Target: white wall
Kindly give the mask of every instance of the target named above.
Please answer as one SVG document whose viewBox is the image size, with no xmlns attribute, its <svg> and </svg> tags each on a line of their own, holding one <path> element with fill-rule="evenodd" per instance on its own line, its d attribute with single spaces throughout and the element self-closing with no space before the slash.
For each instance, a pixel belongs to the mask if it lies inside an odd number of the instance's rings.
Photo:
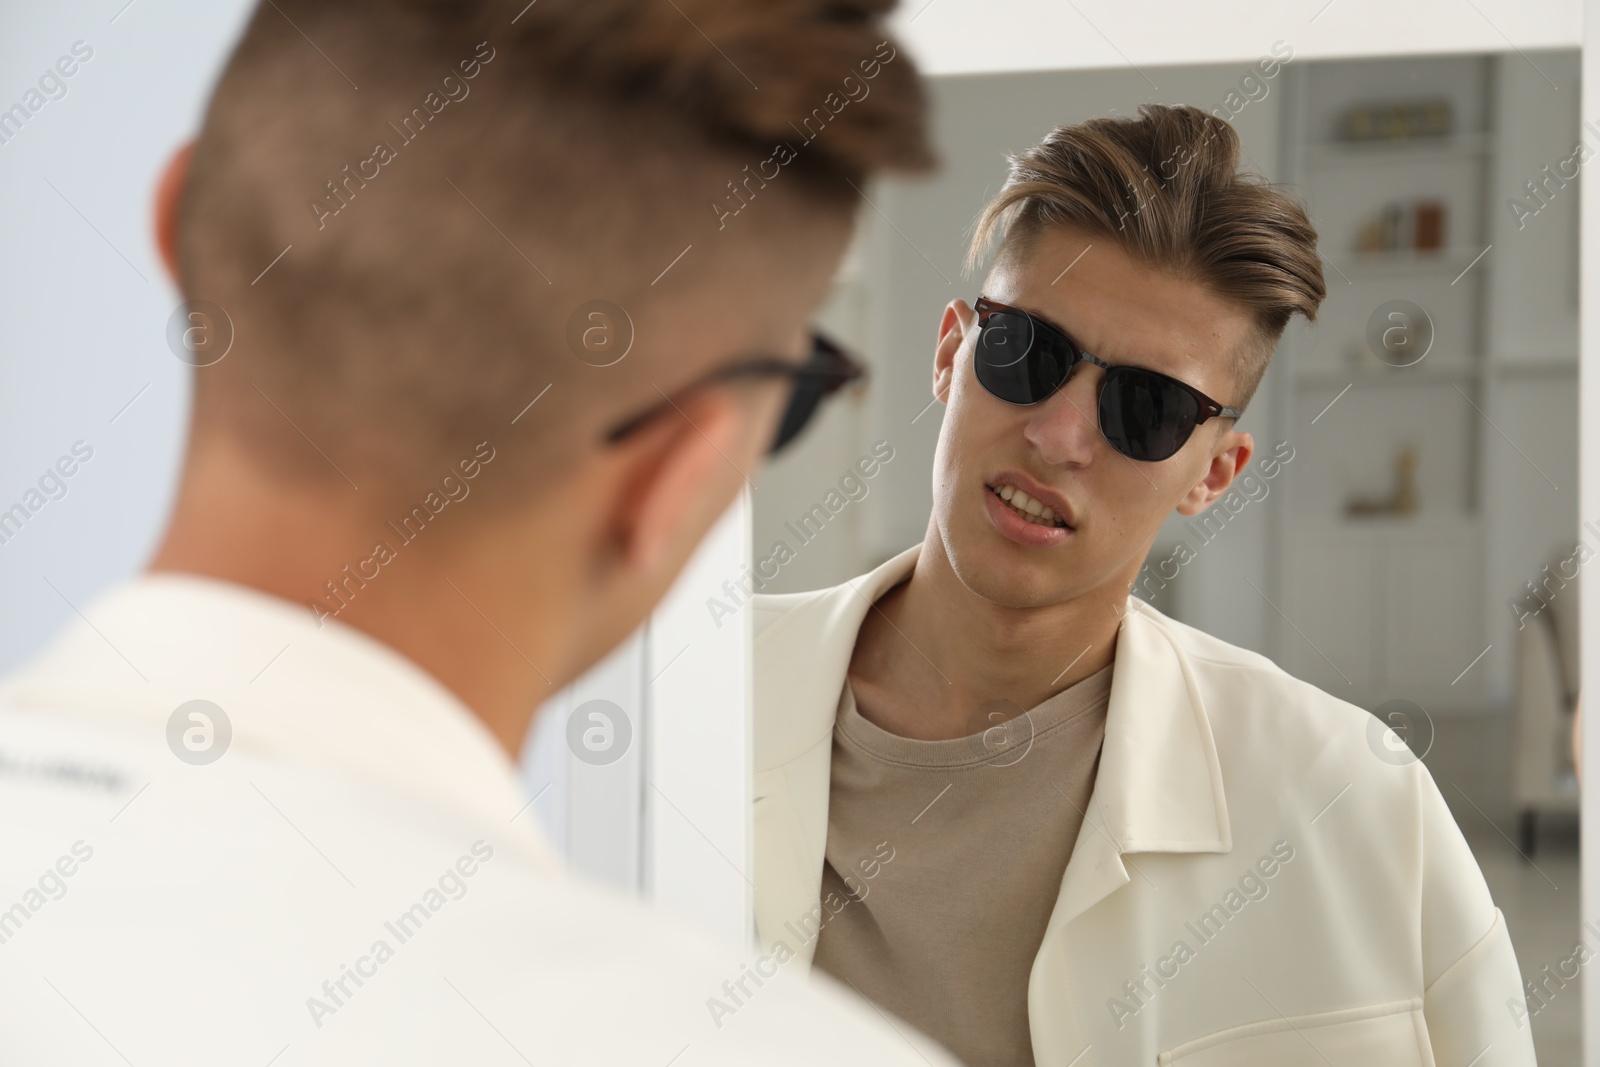
<svg viewBox="0 0 1600 1067">
<path fill-rule="evenodd" d="M 1580 43 L 1581 0 L 1473 0 L 1468 5 L 1452 0 L 1298 0 L 1265 4 L 1255 0 L 1146 0 L 1137 4 L 1119 0 L 1014 0 L 909 0 L 898 11 L 896 21 L 925 71 L 939 75 L 1035 70 L 1146 68 L 1154 67 L 1212 62 L 1247 62 L 1266 51 L 1276 38 L 1287 39 L 1304 59 L 1573 47 Z"/>
<path fill-rule="evenodd" d="M 1580 135 L 1579 53 L 1568 51 L 1501 58 L 1497 91 L 1500 133 L 1492 165 L 1494 194 L 1489 214 L 1491 251 L 1488 319 L 1491 377 L 1484 412 L 1499 430 L 1483 435 L 1486 490 L 1484 515 L 1487 640 L 1494 644 L 1483 664 L 1494 700 L 1511 699 L 1516 626 L 1507 601 L 1522 594 L 1524 581 L 1537 580 L 1559 544 L 1569 555 L 1578 536 L 1578 401 L 1573 370 L 1578 355 L 1578 271 L 1579 196 L 1577 183 L 1556 191 L 1548 204 L 1520 225 L 1506 202 L 1512 196 L 1527 199 L 1522 187 L 1546 165 L 1568 158 Z M 1589 132 L 1583 141 L 1600 152 L 1600 138 Z"/>
<path fill-rule="evenodd" d="M 166 321 L 180 300 L 158 261 L 149 209 L 160 168 L 196 125 L 205 95 L 250 4 L 237 0 L 185 6 L 140 1 L 117 16 L 125 1 L 8 5 L 0 23 L 0 109 L 21 100 L 43 72 L 80 39 L 94 54 L 68 79 L 66 96 L 46 103 L 0 151 L 0 203 L 6 204 L 4 241 L 0 241 L 0 317 L 6 333 L 0 359 L 0 511 L 20 501 L 48 467 L 82 439 L 94 455 L 68 482 L 65 497 L 45 504 L 0 550 L 0 671 L 24 660 L 101 589 L 143 565 L 171 500 L 188 398 L 188 369 L 165 344 Z"/>
</svg>

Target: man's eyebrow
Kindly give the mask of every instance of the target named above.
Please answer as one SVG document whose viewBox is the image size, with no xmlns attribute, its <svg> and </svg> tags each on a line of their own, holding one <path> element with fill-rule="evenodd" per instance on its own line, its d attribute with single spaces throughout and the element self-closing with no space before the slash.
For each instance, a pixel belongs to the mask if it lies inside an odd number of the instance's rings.
<svg viewBox="0 0 1600 1067">
<path fill-rule="evenodd" d="M 1014 306 L 1030 315 L 1043 324 L 1050 327 L 1060 333 L 1081 350 L 1087 351 L 1072 333 L 1051 318 L 1031 308 L 1016 303 Z"/>
<path fill-rule="evenodd" d="M 1015 305 L 1040 321 L 1072 339 L 1076 345 L 1076 338 L 1072 337 L 1071 333 L 1058 323 L 1048 316 L 1031 308 L 1022 307 L 1021 305 Z"/>
<path fill-rule="evenodd" d="M 1081 351 L 1091 355 L 1099 356 L 1085 348 L 1072 333 L 1048 316 L 1020 304 L 1013 304 L 1012 306 L 1024 311 L 1041 323 L 1057 331 Z M 1159 365 L 1152 365 L 1150 360 L 1143 356 L 1135 356 L 1131 359 L 1125 358 L 1118 362 L 1115 366 L 1126 366 L 1166 374 L 1170 372 L 1159 369 Z"/>
</svg>

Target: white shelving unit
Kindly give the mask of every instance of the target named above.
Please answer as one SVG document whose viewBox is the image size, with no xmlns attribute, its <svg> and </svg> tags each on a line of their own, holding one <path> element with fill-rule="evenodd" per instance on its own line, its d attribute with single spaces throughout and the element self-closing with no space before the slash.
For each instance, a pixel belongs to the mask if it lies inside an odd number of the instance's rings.
<svg viewBox="0 0 1600 1067">
<path fill-rule="evenodd" d="M 1287 71 L 1281 176 L 1307 204 L 1320 234 L 1328 294 L 1315 327 L 1292 326 L 1268 383 L 1276 433 L 1297 448 L 1295 479 L 1286 480 L 1286 505 L 1271 512 L 1268 594 L 1281 611 L 1269 626 L 1270 654 L 1292 672 L 1370 709 L 1392 698 L 1414 701 L 1432 714 L 1504 713 L 1512 704 L 1514 631 L 1507 604 L 1558 543 L 1576 531 L 1576 300 L 1565 323 L 1550 290 L 1569 288 L 1576 273 L 1575 189 L 1557 195 L 1520 231 L 1505 203 L 1548 162 L 1569 156 L 1578 131 L 1575 90 L 1553 95 L 1544 74 L 1576 90 L 1576 53 L 1524 57 L 1446 56 L 1309 63 Z M 1337 141 L 1336 121 L 1352 103 L 1429 98 L 1449 98 L 1455 126 L 1449 135 L 1399 142 Z M 1434 252 L 1397 251 L 1363 257 L 1354 250 L 1357 227 L 1388 201 L 1437 200 L 1445 205 L 1444 247 Z M 1406 368 L 1349 358 L 1364 342 L 1369 315 L 1396 298 L 1423 307 L 1434 324 L 1433 346 L 1424 359 Z M 1414 513 L 1355 517 L 1343 511 L 1350 495 L 1381 496 L 1393 486 L 1396 453 L 1407 443 L 1417 448 Z"/>
</svg>

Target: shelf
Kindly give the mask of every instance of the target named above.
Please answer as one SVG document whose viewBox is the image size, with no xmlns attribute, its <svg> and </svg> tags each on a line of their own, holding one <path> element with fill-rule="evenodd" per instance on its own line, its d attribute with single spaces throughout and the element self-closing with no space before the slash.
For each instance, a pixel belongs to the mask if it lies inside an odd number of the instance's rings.
<svg viewBox="0 0 1600 1067">
<path fill-rule="evenodd" d="M 1442 529 L 1468 535 L 1476 533 L 1480 518 L 1477 512 L 1445 509 L 1419 510 L 1407 514 L 1381 513 L 1359 516 L 1339 513 L 1332 524 L 1337 529 L 1347 531 L 1353 529 L 1417 530 L 1424 532 L 1430 537 L 1437 536 Z"/>
<path fill-rule="evenodd" d="M 1495 375 L 1503 377 L 1576 376 L 1579 366 L 1576 358 L 1556 358 L 1544 357 L 1535 359 L 1491 361 L 1489 365 Z"/>
<path fill-rule="evenodd" d="M 1341 387 L 1347 384 L 1362 385 L 1429 385 L 1471 381 L 1480 376 L 1482 364 L 1476 361 L 1441 362 L 1430 366 L 1426 357 L 1421 363 L 1406 367 L 1394 367 L 1383 364 L 1373 366 L 1362 364 L 1305 367 L 1294 370 L 1292 377 L 1297 387 Z"/>
<path fill-rule="evenodd" d="M 1405 140 L 1341 141 L 1319 141 L 1306 144 L 1304 160 L 1309 167 L 1359 166 L 1375 162 L 1391 165 L 1398 160 L 1431 161 L 1449 161 L 1487 155 L 1492 149 L 1492 142 L 1484 132 L 1469 132 L 1440 137 L 1419 137 Z"/>
<path fill-rule="evenodd" d="M 1449 249 L 1434 251 L 1419 251 L 1407 249 L 1376 253 L 1347 252 L 1343 260 L 1334 265 L 1335 273 L 1343 273 L 1353 280 L 1360 278 L 1385 278 L 1403 276 L 1437 275 L 1456 279 L 1474 263 L 1473 256 L 1481 256 L 1482 250 L 1469 254 Z"/>
<path fill-rule="evenodd" d="M 1381 513 L 1357 517 L 1342 512 L 1300 513 L 1290 516 L 1289 525 L 1298 544 L 1314 543 L 1319 539 L 1343 538 L 1348 536 L 1401 537 L 1413 532 L 1421 539 L 1435 539 L 1442 536 L 1477 537 L 1483 534 L 1481 514 L 1477 511 L 1438 508 L 1418 510 L 1407 514 Z"/>
</svg>

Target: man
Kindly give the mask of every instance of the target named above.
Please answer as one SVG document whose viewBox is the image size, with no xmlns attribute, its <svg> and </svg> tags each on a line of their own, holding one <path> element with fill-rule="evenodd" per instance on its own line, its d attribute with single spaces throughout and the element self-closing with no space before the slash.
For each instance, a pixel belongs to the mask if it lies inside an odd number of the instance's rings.
<svg viewBox="0 0 1600 1067">
<path fill-rule="evenodd" d="M 947 1062 L 931 1044 L 837 987 L 812 994 L 791 980 L 749 982 L 748 965 L 662 916 L 567 876 L 536 830 L 512 768 L 534 710 L 636 629 L 767 450 L 796 431 L 825 392 L 859 368 L 807 332 L 847 240 L 860 185 L 872 172 L 927 166 L 922 93 L 912 67 L 884 38 L 879 0 L 795 0 L 756 9 L 722 0 L 546 0 L 538 5 L 378 0 L 273 0 L 256 11 L 220 79 L 192 153 L 181 153 L 162 186 L 156 219 L 163 253 L 188 302 L 175 319 L 176 351 L 197 364 L 191 438 L 172 520 L 148 573 L 81 609 L 81 619 L 0 692 L 0 1063 L 255 1063 L 866 1064 Z M 750 994 L 731 1018 L 709 1015 L 705 1002 L 732 980 Z"/>
<path fill-rule="evenodd" d="M 1137 116 L 1061 127 L 1012 162 L 1009 180 L 980 218 L 974 256 L 1002 223 L 1005 234 L 977 301 L 946 307 L 933 360 L 933 393 L 947 408 L 934 460 L 933 510 L 924 540 L 861 577 L 831 589 L 756 600 L 757 931 L 938 1038 L 969 1064 L 1532 1064 L 1517 964 L 1502 916 L 1428 772 L 1369 713 L 1288 676 L 1267 659 L 1174 621 L 1129 594 L 1166 514 L 1198 515 L 1247 473 L 1271 477 L 1293 450 L 1256 459 L 1252 436 L 1235 428 L 1292 313 L 1313 317 L 1325 293 L 1313 230 L 1301 207 L 1239 169 L 1239 143 L 1231 126 L 1194 108 L 1148 105 Z"/>
</svg>

